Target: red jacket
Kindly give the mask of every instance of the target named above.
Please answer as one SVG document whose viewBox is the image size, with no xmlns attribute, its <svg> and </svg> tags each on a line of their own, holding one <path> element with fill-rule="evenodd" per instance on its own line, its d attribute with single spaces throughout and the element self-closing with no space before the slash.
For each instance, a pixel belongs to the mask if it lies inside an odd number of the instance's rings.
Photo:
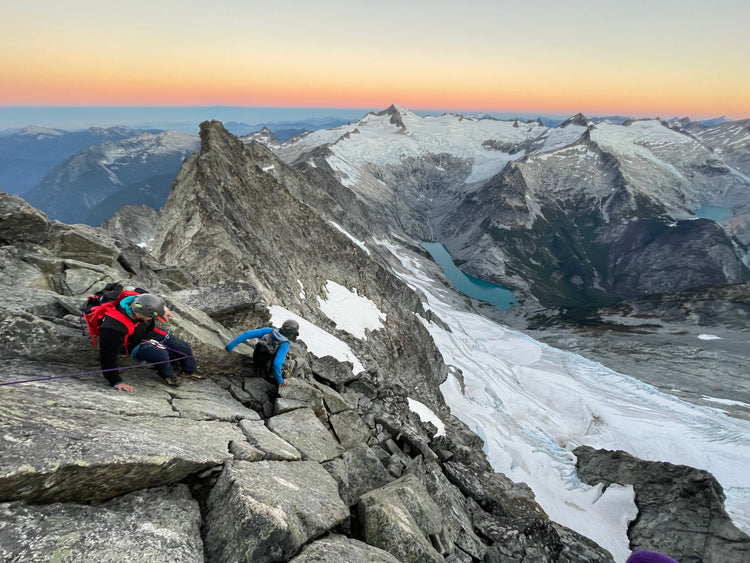
<svg viewBox="0 0 750 563">
<path fill-rule="evenodd" d="M 114 386 L 122 382 L 118 368 L 118 358 L 120 354 L 129 355 L 133 348 L 143 341 L 153 339 L 160 341 L 166 336 L 167 332 L 155 326 L 155 318 L 148 321 L 137 321 L 129 316 L 127 312 L 118 304 L 112 312 L 105 316 L 101 324 L 99 336 L 99 354 L 101 370 L 110 370 L 104 371 L 104 375 L 110 385 Z"/>
</svg>

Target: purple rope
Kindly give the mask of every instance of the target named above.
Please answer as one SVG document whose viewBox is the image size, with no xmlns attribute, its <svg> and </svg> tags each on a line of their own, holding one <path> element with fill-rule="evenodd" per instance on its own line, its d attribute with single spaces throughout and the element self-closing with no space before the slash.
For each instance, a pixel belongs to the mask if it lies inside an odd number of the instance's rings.
<svg viewBox="0 0 750 563">
<path fill-rule="evenodd" d="M 181 355 L 180 357 L 159 362 L 149 363 L 140 363 L 135 365 L 92 371 L 69 374 L 51 376 L 31 379 L 0 383 L 0 386 L 6 386 L 24 383 L 43 381 L 67 378 L 88 376 L 107 372 L 114 371 L 146 367 L 169 363 L 191 357 L 195 358 L 195 356 L 187 355 L 180 351 L 164 346 L 167 350 Z"/>
</svg>

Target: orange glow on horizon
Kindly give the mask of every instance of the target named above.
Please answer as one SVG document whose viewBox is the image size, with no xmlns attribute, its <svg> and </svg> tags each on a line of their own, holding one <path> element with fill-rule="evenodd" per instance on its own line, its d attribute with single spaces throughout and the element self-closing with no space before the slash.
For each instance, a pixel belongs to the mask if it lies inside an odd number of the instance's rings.
<svg viewBox="0 0 750 563">
<path fill-rule="evenodd" d="M 68 67 L 49 67 L 40 72 L 30 72 L 21 65 L 0 61 L 0 73 L 8 80 L 0 92 L 0 105 L 147 106 L 199 106 L 203 105 L 285 107 L 382 108 L 394 103 L 412 109 L 435 109 L 549 115 L 572 115 L 579 112 L 589 115 L 627 115 L 664 118 L 689 115 L 694 118 L 717 117 L 722 114 L 737 119 L 750 117 L 750 97 L 744 95 L 740 81 L 719 93 L 708 86 L 693 85 L 689 90 L 680 84 L 669 90 L 652 83 L 637 89 L 631 84 L 629 88 L 606 77 L 590 82 L 564 80 L 560 77 L 523 76 L 516 74 L 504 79 L 502 74 L 487 81 L 484 77 L 419 76 L 407 81 L 401 72 L 388 77 L 360 75 L 357 81 L 335 73 L 315 79 L 312 71 L 285 72 L 252 71 L 233 73 L 221 68 L 189 74 L 178 67 L 166 74 L 161 66 L 153 69 L 118 68 L 118 72 L 101 70 L 100 65 L 72 69 Z"/>
<path fill-rule="evenodd" d="M 750 50 L 744 23 L 750 19 L 750 5 L 720 0 L 709 8 L 693 4 L 688 11 L 679 0 L 665 0 L 647 7 L 594 5 L 584 12 L 548 0 L 510 7 L 494 0 L 448 1 L 425 8 L 417 3 L 400 4 L 398 13 L 362 3 L 324 0 L 318 5 L 282 2 L 277 6 L 240 2 L 218 2 L 210 12 L 172 0 L 147 5 L 112 4 L 81 0 L 70 6 L 47 0 L 29 0 L 23 3 L 8 3 L 0 9 L 0 106 L 223 106 L 384 108 L 394 103 L 410 109 L 556 115 L 630 115 L 635 117 L 750 118 Z"/>
<path fill-rule="evenodd" d="M 554 95 L 544 92 L 497 88 L 489 92 L 472 90 L 461 87 L 421 90 L 415 86 L 389 87 L 339 84 L 332 88 L 325 84 L 302 86 L 292 83 L 265 84 L 261 87 L 240 83 L 228 83 L 217 92 L 215 85 L 198 77 L 183 81 L 176 87 L 173 79 L 145 80 L 141 77 L 114 81 L 102 76 L 86 80 L 83 92 L 80 77 L 60 77 L 51 85 L 43 79 L 30 77 L 24 82 L 17 81 L 14 87 L 4 89 L 0 101 L 1 105 L 102 106 L 202 106 L 315 107 L 348 108 L 384 108 L 393 103 L 412 109 L 434 109 L 550 115 L 572 115 L 579 112 L 589 115 L 620 115 L 673 117 L 688 115 L 695 118 L 716 117 L 723 114 L 735 119 L 750 118 L 750 103 L 747 98 L 728 93 L 717 100 L 710 92 L 694 91 L 662 96 L 647 92 L 640 94 L 634 91 L 609 94 L 605 97 L 595 90 L 568 91 L 561 87 Z"/>
<path fill-rule="evenodd" d="M 218 90 L 213 83 L 196 78 L 182 81 L 177 87 L 172 79 L 146 80 L 141 77 L 114 81 L 100 75 L 84 81 L 85 88 L 81 88 L 81 77 L 68 76 L 56 78 L 54 85 L 39 77 L 29 77 L 24 81 L 16 81 L 12 87 L 3 89 L 0 105 L 17 106 L 215 106 L 370 108 L 384 108 L 394 103 L 410 109 L 429 109 L 550 115 L 572 115 L 579 112 L 588 115 L 626 115 L 665 118 L 688 115 L 694 118 L 716 117 L 726 115 L 734 119 L 750 118 L 750 100 L 730 93 L 718 97 L 708 92 L 694 91 L 661 96 L 633 91 L 609 94 L 605 97 L 594 89 L 577 91 L 560 88 L 554 93 L 497 88 L 488 92 L 454 87 L 420 89 L 415 86 L 388 87 L 339 84 L 332 88 L 325 84 L 302 86 L 292 83 L 265 84 L 261 87 L 240 83 L 228 83 Z"/>
</svg>

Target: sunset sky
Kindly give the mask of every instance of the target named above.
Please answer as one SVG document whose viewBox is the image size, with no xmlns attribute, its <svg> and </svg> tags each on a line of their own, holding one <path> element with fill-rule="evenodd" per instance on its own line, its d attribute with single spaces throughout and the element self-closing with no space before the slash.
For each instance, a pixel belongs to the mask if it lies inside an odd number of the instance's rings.
<svg viewBox="0 0 750 563">
<path fill-rule="evenodd" d="M 676 116 L 750 118 L 750 0 L 378 0 L 220 0 L 192 2 L 181 0 L 130 0 L 124 3 L 105 0 L 22 0 L 0 4 L 0 105 L 153 106 L 194 105 L 385 108 L 393 103 L 412 109 L 534 113 L 554 115 L 623 115 L 670 118 Z"/>
</svg>

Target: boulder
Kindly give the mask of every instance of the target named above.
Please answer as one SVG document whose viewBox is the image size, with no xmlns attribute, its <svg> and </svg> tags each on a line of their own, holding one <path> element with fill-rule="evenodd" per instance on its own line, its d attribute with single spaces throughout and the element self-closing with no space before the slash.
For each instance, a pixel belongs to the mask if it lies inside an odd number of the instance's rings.
<svg viewBox="0 0 750 563">
<path fill-rule="evenodd" d="M 348 410 L 330 416 L 329 421 L 339 441 L 344 448 L 349 449 L 361 443 L 367 442 L 371 435 L 370 430 L 358 415 L 353 410 Z"/>
<path fill-rule="evenodd" d="M 444 562 L 443 554 L 437 551 L 431 540 L 442 531 L 443 523 L 440 511 L 419 479 L 411 474 L 396 481 L 362 495 L 358 505 L 358 512 L 365 542 L 387 551 L 404 563 L 421 562 Z"/>
<path fill-rule="evenodd" d="M 301 454 L 292 446 L 276 434 L 270 431 L 262 421 L 242 420 L 239 425 L 246 437 L 248 444 L 260 451 L 263 455 L 263 459 L 277 461 L 300 461 L 302 458 Z"/>
<path fill-rule="evenodd" d="M 300 378 L 289 378 L 289 385 L 279 387 L 278 392 L 279 398 L 277 403 L 292 405 L 296 404 L 298 407 L 291 406 L 291 408 L 297 408 L 303 405 L 309 406 L 321 420 L 326 420 L 327 414 L 323 393 L 315 386 Z M 290 407 L 283 407 L 277 409 L 278 413 L 283 410 L 290 410 Z"/>
<path fill-rule="evenodd" d="M 208 378 L 200 381 L 184 380 L 182 386 L 171 391 L 172 397 L 171 405 L 174 411 L 178 413 L 180 417 L 196 420 L 220 420 L 230 422 L 236 422 L 245 420 L 258 421 L 262 418 L 257 412 L 246 407 L 235 400 L 231 393 L 222 389 Z"/>
<path fill-rule="evenodd" d="M 343 396 L 327 385 L 313 380 L 313 385 L 321 392 L 326 409 L 331 414 L 335 414 L 346 410 L 355 409 L 358 403 L 349 396 Z"/>
<path fill-rule="evenodd" d="M 315 415 L 314 411 L 310 408 L 302 408 L 271 417 L 268 421 L 268 428 L 298 450 L 301 454 L 303 460 L 312 460 L 320 462 L 327 461 L 341 455 L 343 448 L 332 434 L 326 428 Z"/>
<path fill-rule="evenodd" d="M 374 451 L 365 444 L 360 444 L 354 448 L 346 451 L 341 457 L 322 464 L 338 482 L 341 497 L 348 506 L 354 506 L 358 501 L 360 496 L 369 491 L 383 486 L 393 481 L 393 477 L 386 470 Z"/>
<path fill-rule="evenodd" d="M 0 190 L 0 245 L 12 244 L 17 241 L 39 243 L 43 242 L 50 233 L 51 225 L 45 214 L 26 203 L 23 199 Z"/>
<path fill-rule="evenodd" d="M 266 417 L 271 416 L 274 412 L 274 401 L 277 395 L 275 384 L 261 377 L 244 377 L 242 381 L 242 388 L 245 394 L 243 397 L 243 403 L 253 409 L 264 414 Z"/>
<path fill-rule="evenodd" d="M 120 255 L 120 249 L 115 245 L 113 240 L 101 232 L 89 227 L 81 225 L 78 229 L 66 228 L 62 229 L 58 236 L 57 241 L 58 248 L 57 255 L 62 258 L 74 259 L 88 264 L 114 267 L 118 266 L 118 259 Z"/>
<path fill-rule="evenodd" d="M 114 390 L 100 377 L 53 379 L 59 376 L 50 373 L 51 380 L 18 384 L 0 387 L 0 431 L 2 451 L 0 458 L 0 500 L 26 500 L 32 502 L 74 502 L 101 501 L 132 491 L 173 483 L 230 459 L 228 444 L 233 441 L 244 441 L 244 437 L 237 427 L 227 422 L 180 418 L 171 405 L 172 397 L 167 388 L 148 372 L 146 380 L 136 382 L 137 392 L 129 394 Z M 9 381 L 6 374 L 0 381 Z"/>
<path fill-rule="evenodd" d="M 290 560 L 290 563 L 317 563 L 323 561 L 327 563 L 348 563 L 357 562 L 380 563 L 400 563 L 398 559 L 386 551 L 370 545 L 355 539 L 351 539 L 341 535 L 333 534 L 325 538 L 317 540 L 303 549 L 301 553 Z"/>
<path fill-rule="evenodd" d="M 0 504 L 0 561 L 53 561 L 61 563 L 76 563 L 82 561 L 113 563 L 124 561 L 146 561 L 154 563 L 194 563 L 203 561 L 203 544 L 200 537 L 201 517 L 198 502 L 192 498 L 186 485 L 137 491 L 97 505 L 87 505 L 64 503 L 31 506 L 18 502 Z"/>
<path fill-rule="evenodd" d="M 342 362 L 331 356 L 324 356 L 320 358 L 313 358 L 311 365 L 312 371 L 314 375 L 335 386 L 346 384 L 355 380 L 359 377 L 352 371 L 353 367 L 351 362 Z"/>
<path fill-rule="evenodd" d="M 207 313 L 212 319 L 233 331 L 242 331 L 267 325 L 270 321 L 270 314 L 266 305 L 257 289 L 249 283 L 235 280 L 228 280 L 191 289 L 174 292 L 175 297 L 194 307 Z"/>
<path fill-rule="evenodd" d="M 260 563 L 284 561 L 297 553 L 302 546 L 343 522 L 350 513 L 339 497 L 337 483 L 317 462 L 307 461 L 296 462 L 262 461 L 258 462 L 228 462 L 208 498 L 205 522 L 205 547 L 208 560 L 218 563 L 251 561 Z"/>
</svg>

